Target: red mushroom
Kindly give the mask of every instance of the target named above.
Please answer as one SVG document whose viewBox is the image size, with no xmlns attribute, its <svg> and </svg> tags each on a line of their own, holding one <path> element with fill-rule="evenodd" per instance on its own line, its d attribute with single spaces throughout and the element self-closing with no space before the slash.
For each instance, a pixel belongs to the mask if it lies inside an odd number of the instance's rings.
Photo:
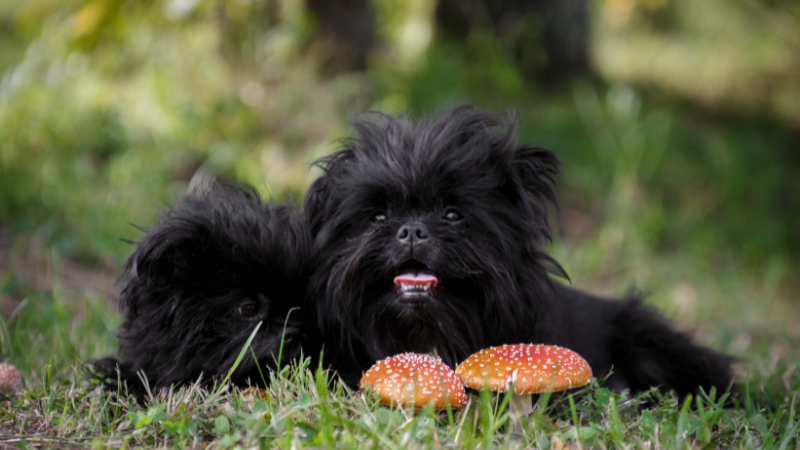
<svg viewBox="0 0 800 450">
<path fill-rule="evenodd" d="M 576 353 L 570 350 L 556 346 L 525 344 L 496 346 L 471 355 L 457 367 L 456 374 L 465 386 L 476 389 L 486 389 L 497 392 L 507 392 L 513 383 L 516 387 L 510 394 L 509 406 L 515 421 L 515 430 L 519 430 L 518 418 L 529 414 L 532 410 L 532 400 L 531 395 L 535 393 L 560 391 L 588 384 L 592 378 L 592 370 L 586 361 Z"/>
<path fill-rule="evenodd" d="M 444 364 L 440 359 L 430 355 L 410 353 L 404 353 L 380 361 L 370 368 L 363 376 L 360 382 L 361 388 L 379 393 L 382 404 L 395 405 L 403 407 L 410 406 L 420 409 L 430 404 L 436 409 L 446 409 L 446 400 L 454 410 L 465 407 L 467 400 L 466 393 L 463 385 L 451 369 Z"/>
</svg>

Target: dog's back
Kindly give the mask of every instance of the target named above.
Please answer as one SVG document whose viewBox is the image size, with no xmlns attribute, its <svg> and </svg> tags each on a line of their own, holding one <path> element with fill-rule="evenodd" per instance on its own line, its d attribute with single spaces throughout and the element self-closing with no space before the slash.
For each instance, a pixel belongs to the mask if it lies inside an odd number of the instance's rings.
<svg viewBox="0 0 800 450">
<path fill-rule="evenodd" d="M 554 338 L 555 343 L 573 349 L 584 357 L 590 364 L 597 377 L 604 377 L 613 370 L 613 375 L 607 378 L 606 386 L 617 391 L 628 389 L 635 393 L 657 387 L 665 391 L 673 391 L 682 397 L 702 388 L 707 392 L 713 387 L 722 392 L 730 388 L 734 378 L 729 368 L 730 358 L 711 349 L 695 344 L 689 335 L 676 329 L 654 308 L 642 304 L 642 299 L 637 293 L 631 293 L 620 299 L 613 300 L 601 298 L 557 283 L 555 290 L 558 320 L 563 324 Z"/>
</svg>

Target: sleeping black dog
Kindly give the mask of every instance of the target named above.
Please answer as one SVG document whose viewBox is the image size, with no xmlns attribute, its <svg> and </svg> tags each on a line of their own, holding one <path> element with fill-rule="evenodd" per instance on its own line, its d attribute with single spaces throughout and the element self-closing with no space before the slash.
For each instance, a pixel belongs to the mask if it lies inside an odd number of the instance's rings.
<svg viewBox="0 0 800 450">
<path fill-rule="evenodd" d="M 565 346 L 584 356 L 598 377 L 614 371 L 607 383 L 614 389 L 636 392 L 656 387 L 683 395 L 704 388 L 728 389 L 733 380 L 727 356 L 694 344 L 688 335 L 677 330 L 654 310 L 643 305 L 639 296 L 632 293 L 620 299 L 603 299 L 560 284 L 550 274 L 565 276 L 563 270 L 542 248 L 551 237 L 546 202 L 555 202 L 554 183 L 561 159 L 551 150 L 517 143 L 513 118 L 459 105 L 437 118 L 428 116 L 420 120 L 376 114 L 351 121 L 356 137 L 345 141 L 345 148 L 315 163 L 325 171 L 311 186 L 306 196 L 306 211 L 319 259 L 311 280 L 311 307 L 324 334 L 329 360 L 350 386 L 355 386 L 362 373 L 378 360 L 402 352 L 435 352 L 452 367 L 474 352 L 490 346 L 508 343 L 544 343 Z"/>
<path fill-rule="evenodd" d="M 105 358 L 95 362 L 95 374 L 107 387 L 122 388 L 117 382 L 122 381 L 130 392 L 141 399 L 146 392 L 141 376 L 145 377 L 151 391 L 200 381 L 206 384 L 225 378 L 258 323 L 262 323 L 243 359 L 231 377 L 233 383 L 239 385 L 260 385 L 280 356 L 283 364 L 299 355 L 302 338 L 302 311 L 294 311 L 287 317 L 291 308 L 302 306 L 306 291 L 311 244 L 305 219 L 295 206 L 263 204 L 255 190 L 241 187 L 213 185 L 206 193 L 198 192 L 185 196 L 148 231 L 128 260 L 123 273 L 120 305 L 125 321 L 119 329 L 119 356 Z"/>
</svg>

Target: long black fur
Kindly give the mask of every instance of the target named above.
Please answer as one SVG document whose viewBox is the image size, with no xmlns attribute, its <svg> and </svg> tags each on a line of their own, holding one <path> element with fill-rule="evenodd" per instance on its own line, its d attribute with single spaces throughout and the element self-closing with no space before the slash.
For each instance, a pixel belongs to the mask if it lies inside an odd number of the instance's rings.
<svg viewBox="0 0 800 450">
<path fill-rule="evenodd" d="M 313 313 L 325 337 L 329 361 L 348 384 L 355 386 L 362 372 L 379 359 L 404 351 L 435 352 L 452 367 L 480 348 L 507 343 L 541 343 L 563 345 L 586 357 L 597 377 L 615 370 L 607 383 L 617 390 L 628 388 L 635 392 L 655 387 L 685 395 L 700 387 L 726 390 L 733 379 L 726 356 L 696 344 L 633 294 L 618 300 L 598 298 L 555 282 L 550 274 L 565 276 L 564 272 L 542 247 L 550 238 L 547 203 L 556 203 L 554 187 L 560 164 L 557 154 L 544 148 L 517 144 L 513 115 L 495 114 L 460 105 L 438 117 L 426 116 L 419 120 L 373 113 L 350 121 L 356 136 L 344 141 L 344 149 L 315 162 L 325 173 L 310 186 L 305 204 L 319 260 L 310 284 Z M 398 272 L 425 268 L 437 276 L 439 284 L 426 295 L 408 298 L 392 282 Z M 401 230 L 418 231 L 416 242 Z"/>
<path fill-rule="evenodd" d="M 298 355 L 302 338 L 302 311 L 293 311 L 283 331 L 289 309 L 301 306 L 306 292 L 311 243 L 305 219 L 294 205 L 263 204 L 254 188 L 215 185 L 205 193 L 197 192 L 187 195 L 161 217 L 156 225 L 149 229 L 126 264 L 121 279 L 120 307 L 125 320 L 119 329 L 119 356 L 104 358 L 95 362 L 95 373 L 107 387 L 118 388 L 118 379 L 126 384 L 129 391 L 140 398 L 147 392 L 138 373 L 142 372 L 153 391 L 173 385 L 180 386 L 200 380 L 207 384 L 226 376 L 258 322 L 263 322 L 251 345 L 261 371 L 249 350 L 230 379 L 237 385 L 262 384 L 262 377 L 278 358 L 283 337 L 283 363 Z"/>
</svg>

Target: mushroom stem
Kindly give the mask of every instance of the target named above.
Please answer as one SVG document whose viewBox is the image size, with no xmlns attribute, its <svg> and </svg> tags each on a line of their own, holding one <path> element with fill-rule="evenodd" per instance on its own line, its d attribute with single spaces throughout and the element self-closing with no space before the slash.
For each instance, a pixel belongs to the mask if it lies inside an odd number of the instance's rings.
<svg viewBox="0 0 800 450">
<path fill-rule="evenodd" d="M 512 432 L 516 434 L 522 435 L 523 431 L 520 423 L 520 419 L 529 415 L 533 411 L 532 400 L 532 394 L 516 394 L 513 390 L 507 395 L 510 395 L 509 404 L 510 416 L 513 428 Z"/>
</svg>

